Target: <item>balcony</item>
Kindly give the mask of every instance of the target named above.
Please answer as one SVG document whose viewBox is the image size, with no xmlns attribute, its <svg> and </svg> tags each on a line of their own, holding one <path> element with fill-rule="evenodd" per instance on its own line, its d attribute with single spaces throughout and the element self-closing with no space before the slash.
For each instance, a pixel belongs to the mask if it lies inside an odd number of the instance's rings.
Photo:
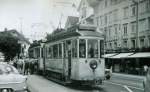
<svg viewBox="0 0 150 92">
<path fill-rule="evenodd" d="M 127 33 L 126 35 L 123 35 L 123 39 L 127 39 L 128 37 Z"/>
<path fill-rule="evenodd" d="M 130 36 L 132 38 L 136 38 L 136 33 L 131 33 Z"/>
<path fill-rule="evenodd" d="M 101 0 L 87 0 L 87 2 L 88 2 L 90 6 L 94 7 L 94 6 L 98 5 Z"/>
<path fill-rule="evenodd" d="M 146 30 L 139 32 L 138 36 L 139 34 L 139 37 L 143 37 L 147 35 L 150 35 L 150 30 Z"/>
</svg>

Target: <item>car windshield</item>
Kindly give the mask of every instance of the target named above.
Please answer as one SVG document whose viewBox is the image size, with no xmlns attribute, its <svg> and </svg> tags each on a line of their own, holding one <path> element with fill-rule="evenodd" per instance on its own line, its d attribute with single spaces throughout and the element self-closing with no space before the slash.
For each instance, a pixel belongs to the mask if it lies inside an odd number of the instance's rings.
<svg viewBox="0 0 150 92">
<path fill-rule="evenodd" d="M 5 64 L 1 64 L 3 65 L 0 65 L 0 75 L 5 74 L 18 74 L 17 68 L 16 70 L 13 66 Z"/>
</svg>

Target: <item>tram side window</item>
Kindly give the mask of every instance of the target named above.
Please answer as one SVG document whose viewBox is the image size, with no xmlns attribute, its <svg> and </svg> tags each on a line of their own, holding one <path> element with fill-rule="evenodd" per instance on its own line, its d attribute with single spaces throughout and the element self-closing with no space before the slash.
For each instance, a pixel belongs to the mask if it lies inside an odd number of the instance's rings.
<svg viewBox="0 0 150 92">
<path fill-rule="evenodd" d="M 53 57 L 52 48 L 53 47 L 49 47 L 49 52 L 48 50 L 49 56 L 49 58 L 52 58 Z"/>
<path fill-rule="evenodd" d="M 100 56 L 101 58 L 103 54 L 104 56 L 104 41 L 102 40 L 100 40 Z"/>
<path fill-rule="evenodd" d="M 86 43 L 85 39 L 80 39 L 79 42 L 79 57 L 81 58 L 85 58 L 86 56 Z"/>
<path fill-rule="evenodd" d="M 88 40 L 88 58 L 97 58 L 98 56 L 98 41 L 93 39 L 89 39 L 91 40 Z"/>
<path fill-rule="evenodd" d="M 37 53 L 38 51 L 37 58 L 41 57 L 40 56 L 40 48 L 37 48 Z"/>
<path fill-rule="evenodd" d="M 75 57 L 73 58 L 77 57 L 77 40 L 73 40 L 72 43 L 72 57 Z"/>
<path fill-rule="evenodd" d="M 58 45 L 56 44 L 57 45 L 53 45 L 53 56 L 54 58 L 58 58 Z"/>
<path fill-rule="evenodd" d="M 62 46 L 63 45 L 59 44 L 59 58 L 62 58 Z"/>
<path fill-rule="evenodd" d="M 64 42 L 63 44 L 64 56 L 65 58 L 66 56 L 66 43 Z"/>
</svg>

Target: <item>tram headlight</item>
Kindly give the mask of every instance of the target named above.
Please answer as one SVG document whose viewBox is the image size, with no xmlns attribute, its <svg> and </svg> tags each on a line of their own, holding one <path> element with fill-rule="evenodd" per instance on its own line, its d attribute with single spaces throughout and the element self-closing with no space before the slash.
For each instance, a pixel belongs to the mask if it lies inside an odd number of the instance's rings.
<svg viewBox="0 0 150 92">
<path fill-rule="evenodd" d="M 90 63 L 90 67 L 94 70 L 96 69 L 98 65 L 96 60 L 92 60 Z"/>
</svg>

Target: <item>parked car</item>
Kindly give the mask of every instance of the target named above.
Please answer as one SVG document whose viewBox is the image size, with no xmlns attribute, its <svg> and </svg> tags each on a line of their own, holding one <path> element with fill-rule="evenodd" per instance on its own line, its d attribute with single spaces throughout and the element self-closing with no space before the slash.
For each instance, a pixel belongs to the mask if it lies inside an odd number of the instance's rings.
<svg viewBox="0 0 150 92">
<path fill-rule="evenodd" d="M 111 69 L 105 69 L 105 79 L 108 80 L 110 79 L 112 74 Z"/>
<path fill-rule="evenodd" d="M 144 91 L 145 92 L 150 92 L 150 66 L 147 71 L 146 77 L 143 83 Z"/>
<path fill-rule="evenodd" d="M 11 65 L 4 63 L 0 63 L 0 92 L 27 92 L 27 87 L 26 83 L 27 79 L 27 76 L 24 76 L 20 74 L 19 73 L 16 68 L 15 68 Z"/>
</svg>

